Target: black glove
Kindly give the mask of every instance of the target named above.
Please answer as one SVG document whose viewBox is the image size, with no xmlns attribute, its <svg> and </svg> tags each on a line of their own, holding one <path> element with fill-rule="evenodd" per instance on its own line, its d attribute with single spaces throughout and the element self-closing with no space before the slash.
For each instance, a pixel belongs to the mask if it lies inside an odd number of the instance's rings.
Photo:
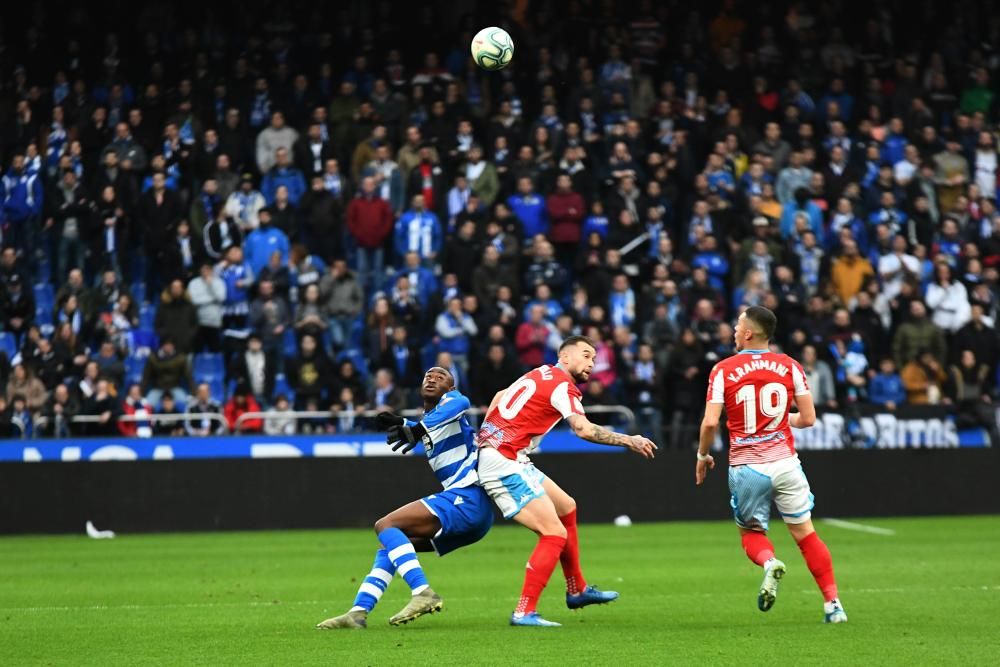
<svg viewBox="0 0 1000 667">
<path fill-rule="evenodd" d="M 405 422 L 404 418 L 389 412 L 381 412 L 375 416 L 375 422 L 379 431 L 386 431 L 392 427 L 397 426 L 402 426 Z"/>
<path fill-rule="evenodd" d="M 386 440 L 388 444 L 392 445 L 392 450 L 405 454 L 411 451 L 422 439 L 426 434 L 426 430 L 419 422 L 413 426 L 404 425 L 393 426 L 389 429 Z"/>
</svg>

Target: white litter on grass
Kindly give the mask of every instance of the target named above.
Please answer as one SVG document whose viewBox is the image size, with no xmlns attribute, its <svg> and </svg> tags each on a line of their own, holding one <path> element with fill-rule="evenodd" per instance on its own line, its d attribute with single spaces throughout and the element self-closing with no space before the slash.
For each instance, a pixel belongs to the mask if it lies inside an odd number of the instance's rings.
<svg viewBox="0 0 1000 667">
<path fill-rule="evenodd" d="M 620 515 L 614 519 L 614 525 L 618 527 L 629 527 L 632 525 L 632 521 L 628 515 Z"/>
<path fill-rule="evenodd" d="M 86 532 L 88 536 L 93 539 L 111 539 L 115 537 L 114 531 L 108 530 L 98 530 L 91 521 L 87 521 L 86 526 Z"/>
<path fill-rule="evenodd" d="M 897 533 L 893 530 L 834 518 L 825 518 L 821 520 L 825 523 L 838 528 L 879 535 L 888 536 L 893 536 Z"/>
</svg>

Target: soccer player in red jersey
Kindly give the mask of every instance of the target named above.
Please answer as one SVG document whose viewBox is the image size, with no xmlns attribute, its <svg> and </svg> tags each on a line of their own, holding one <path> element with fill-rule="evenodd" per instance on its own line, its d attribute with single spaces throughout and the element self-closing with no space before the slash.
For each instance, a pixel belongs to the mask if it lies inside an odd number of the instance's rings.
<svg viewBox="0 0 1000 667">
<path fill-rule="evenodd" d="M 522 595 L 510 621 L 515 626 L 556 626 L 560 624 L 544 620 L 536 611 L 537 602 L 557 563 L 561 562 L 567 585 L 566 603 L 570 609 L 617 600 L 618 594 L 610 591 L 604 592 L 586 584 L 580 567 L 575 500 L 537 469 L 527 457 L 540 439 L 564 418 L 577 436 L 594 443 L 624 447 L 649 459 L 653 459 L 656 445 L 644 436 L 618 434 L 591 422 L 585 416 L 577 384 L 587 382 L 594 365 L 595 346 L 587 337 L 571 335 L 560 345 L 558 365 L 543 365 L 527 373 L 505 390 L 497 393 L 492 401 L 478 436 L 479 452 L 478 472 L 481 485 L 493 499 L 506 519 L 512 518 L 539 535 L 539 540 L 528 561 Z"/>
<path fill-rule="evenodd" d="M 785 564 L 775 557 L 774 547 L 766 535 L 772 500 L 796 542 L 824 597 L 824 620 L 831 623 L 847 622 L 847 616 L 839 600 L 830 552 L 815 531 L 811 519 L 813 496 L 795 450 L 792 428 L 807 428 L 815 422 L 815 408 L 801 365 L 786 355 L 770 351 L 769 344 L 777 323 L 775 315 L 764 307 L 752 306 L 739 316 L 734 335 L 737 354 L 716 364 L 710 375 L 706 409 L 701 428 L 696 467 L 696 484 L 701 484 L 714 464 L 713 457 L 709 454 L 724 406 L 730 435 L 729 474 L 728 478 L 734 516 L 742 537 L 743 548 L 750 559 L 765 570 L 758 598 L 758 608 L 766 612 L 774 605 L 779 581 L 785 573 Z M 798 413 L 788 413 L 793 402 L 798 409 Z"/>
</svg>

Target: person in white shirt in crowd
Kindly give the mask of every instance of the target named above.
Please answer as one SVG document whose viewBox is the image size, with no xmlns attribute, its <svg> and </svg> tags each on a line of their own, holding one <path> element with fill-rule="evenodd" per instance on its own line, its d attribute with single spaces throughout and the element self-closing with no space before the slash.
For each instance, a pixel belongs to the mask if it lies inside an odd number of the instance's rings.
<svg viewBox="0 0 1000 667">
<path fill-rule="evenodd" d="M 878 262 L 877 270 L 882 283 L 882 293 L 890 300 L 896 297 L 902 288 L 903 281 L 909 278 L 918 279 L 920 271 L 920 262 L 916 257 L 908 253 L 906 237 L 900 234 L 894 237 L 892 243 L 892 252 L 881 256 Z"/>
<path fill-rule="evenodd" d="M 223 307 L 226 297 L 226 287 L 224 281 L 215 274 L 212 262 L 203 262 L 199 268 L 199 275 L 192 279 L 188 285 L 188 291 L 192 303 L 197 307 L 198 331 L 194 340 L 193 349 L 195 353 L 206 351 L 216 353 L 221 351 L 221 331 L 223 315 Z"/>
<path fill-rule="evenodd" d="M 934 276 L 932 281 L 927 287 L 925 298 L 926 305 L 932 312 L 932 320 L 933 324 L 948 334 L 954 334 L 971 319 L 971 308 L 966 287 L 961 282 L 954 279 L 951 268 L 946 259 L 942 258 L 935 263 Z"/>
</svg>

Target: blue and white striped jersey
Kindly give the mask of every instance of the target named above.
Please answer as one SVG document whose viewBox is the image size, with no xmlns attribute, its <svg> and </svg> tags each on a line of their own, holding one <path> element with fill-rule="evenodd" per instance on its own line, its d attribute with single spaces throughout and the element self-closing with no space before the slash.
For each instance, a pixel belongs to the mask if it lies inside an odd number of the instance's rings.
<svg viewBox="0 0 1000 667">
<path fill-rule="evenodd" d="M 429 464 L 442 485 L 444 489 L 467 487 L 478 483 L 477 466 L 477 448 L 474 438 L 475 433 L 464 413 L 470 408 L 470 400 L 460 392 L 456 390 L 444 394 L 435 408 L 425 414 L 420 422 L 427 431 L 423 443 Z M 412 426 L 417 423 L 407 419 L 408 424 Z"/>
</svg>

